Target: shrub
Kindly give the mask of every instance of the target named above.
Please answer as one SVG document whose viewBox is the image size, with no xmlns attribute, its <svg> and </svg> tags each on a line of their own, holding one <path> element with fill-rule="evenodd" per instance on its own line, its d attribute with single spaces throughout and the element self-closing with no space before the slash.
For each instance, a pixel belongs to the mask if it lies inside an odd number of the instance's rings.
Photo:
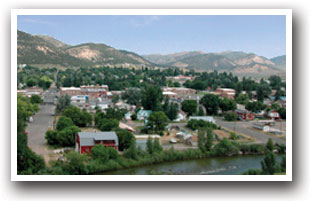
<svg viewBox="0 0 310 201">
<path fill-rule="evenodd" d="M 58 132 L 57 137 L 57 144 L 61 145 L 62 146 L 74 146 L 75 144 L 75 139 L 76 133 L 80 132 L 80 129 L 78 127 L 74 126 L 70 126 Z"/>
<path fill-rule="evenodd" d="M 224 119 L 227 121 L 237 121 L 238 119 L 238 117 L 236 113 L 232 112 L 227 112 L 226 114 L 225 112 Z"/>
<path fill-rule="evenodd" d="M 215 144 L 215 151 L 216 155 L 221 156 L 233 155 L 237 154 L 239 150 L 238 147 L 237 147 L 228 140 L 226 138 L 222 139 L 216 146 Z"/>
<path fill-rule="evenodd" d="M 230 132 L 230 136 L 229 139 L 231 140 L 235 140 L 239 139 L 239 136 L 234 132 Z"/>
<path fill-rule="evenodd" d="M 46 139 L 48 144 L 50 145 L 54 145 L 58 144 L 57 132 L 53 130 L 48 130 L 45 135 L 45 139 Z"/>
<path fill-rule="evenodd" d="M 102 131 L 110 131 L 118 127 L 119 125 L 119 121 L 115 119 L 102 119 L 99 121 L 98 128 Z"/>
<path fill-rule="evenodd" d="M 126 130 L 123 130 L 120 129 L 116 130 L 116 133 L 118 137 L 119 145 L 119 150 L 122 151 L 123 151 L 129 148 L 132 142 L 132 140 L 134 140 L 135 139 L 132 133 Z"/>
</svg>

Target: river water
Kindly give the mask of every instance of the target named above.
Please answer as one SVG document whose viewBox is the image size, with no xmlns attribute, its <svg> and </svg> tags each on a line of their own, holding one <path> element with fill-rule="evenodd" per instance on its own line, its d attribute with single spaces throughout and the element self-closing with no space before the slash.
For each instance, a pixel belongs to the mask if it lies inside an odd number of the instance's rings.
<svg viewBox="0 0 310 201">
<path fill-rule="evenodd" d="M 159 174 L 164 174 L 187 175 L 236 175 L 241 174 L 250 169 L 261 169 L 261 161 L 264 159 L 265 155 L 253 156 L 251 155 L 249 156 L 220 157 L 213 158 L 209 158 L 194 160 L 190 160 L 173 162 L 169 162 L 147 166 L 124 169 L 120 170 L 100 173 L 106 175 L 136 175 Z M 276 155 L 277 161 L 282 161 L 282 156 L 280 155 Z"/>
</svg>

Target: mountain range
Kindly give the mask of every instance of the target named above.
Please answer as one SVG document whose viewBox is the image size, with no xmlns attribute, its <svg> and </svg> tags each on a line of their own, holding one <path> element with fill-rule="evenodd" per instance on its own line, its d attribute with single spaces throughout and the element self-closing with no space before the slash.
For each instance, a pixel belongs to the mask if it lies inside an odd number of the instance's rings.
<svg viewBox="0 0 310 201">
<path fill-rule="evenodd" d="M 64 67 L 98 66 L 135 67 L 141 67 L 143 66 L 164 68 L 173 67 L 171 68 L 193 69 L 199 71 L 211 71 L 216 70 L 220 72 L 224 71 L 228 71 L 240 76 L 262 77 L 274 74 L 285 75 L 285 63 L 286 57 L 285 55 L 269 59 L 252 53 L 247 53 L 235 51 L 229 51 L 217 53 L 207 53 L 200 51 L 182 52 L 164 55 L 159 54 L 145 55 L 141 56 L 133 52 L 123 50 L 119 50 L 102 43 L 85 43 L 73 46 L 69 45 L 50 36 L 42 35 L 32 35 L 22 31 L 18 31 L 17 38 L 17 57 L 18 64 L 41 65 L 58 65 Z"/>
</svg>

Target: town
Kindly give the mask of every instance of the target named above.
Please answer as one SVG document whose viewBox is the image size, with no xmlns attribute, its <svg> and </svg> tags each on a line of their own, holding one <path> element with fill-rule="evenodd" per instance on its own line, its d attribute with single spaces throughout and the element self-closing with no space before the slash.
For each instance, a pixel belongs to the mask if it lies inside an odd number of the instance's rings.
<svg viewBox="0 0 310 201">
<path fill-rule="evenodd" d="M 253 155 L 265 154 L 269 150 L 272 154 L 284 154 L 286 141 L 286 85 L 285 80 L 275 74 L 267 78 L 255 79 L 235 76 L 231 73 L 221 72 L 197 72 L 193 70 L 181 70 L 177 68 L 159 69 L 144 67 L 140 69 L 132 68 L 115 68 L 107 67 L 89 68 L 85 67 L 73 69 L 39 68 L 27 65 L 18 65 L 18 139 L 25 143 L 19 147 L 26 150 L 29 146 L 34 155 L 28 153 L 36 165 L 33 166 L 20 159 L 19 174 L 94 174 L 144 165 L 150 165 L 164 162 L 220 156 Z M 274 164 L 271 168 L 268 163 L 264 170 L 250 170 L 245 174 L 271 174 L 285 171 L 285 157 L 280 164 Z"/>
</svg>

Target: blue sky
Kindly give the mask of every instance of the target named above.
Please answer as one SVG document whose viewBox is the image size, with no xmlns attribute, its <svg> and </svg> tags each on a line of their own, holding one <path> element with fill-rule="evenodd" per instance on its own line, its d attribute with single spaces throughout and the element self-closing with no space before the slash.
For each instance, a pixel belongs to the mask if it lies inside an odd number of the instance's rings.
<svg viewBox="0 0 310 201">
<path fill-rule="evenodd" d="M 91 16 L 71 15 L 67 16 L 55 15 L 35 15 L 37 16 L 28 15 L 20 16 L 18 18 L 18 29 L 31 34 L 42 34 L 49 35 L 68 44 L 73 45 L 89 42 L 104 43 L 118 49 L 122 49 L 135 52 L 139 54 L 165 54 L 186 51 L 191 51 L 198 50 L 206 52 L 237 51 L 251 52 L 269 58 L 276 56 L 284 55 L 286 51 L 286 25 L 285 16 L 197 16 L 165 16 L 161 15 L 157 16 Z"/>
</svg>

